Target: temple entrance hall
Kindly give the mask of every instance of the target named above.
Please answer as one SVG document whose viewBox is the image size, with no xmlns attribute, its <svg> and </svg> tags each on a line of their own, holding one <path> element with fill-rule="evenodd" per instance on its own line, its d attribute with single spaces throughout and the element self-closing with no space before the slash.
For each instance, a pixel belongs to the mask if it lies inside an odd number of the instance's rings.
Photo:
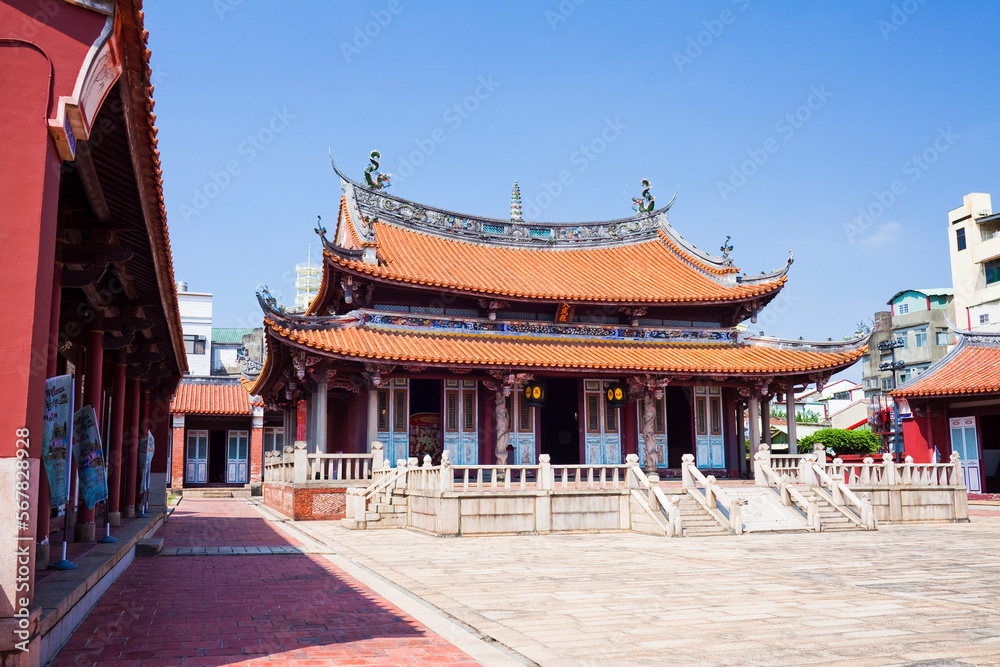
<svg viewBox="0 0 1000 667">
<path fill-rule="evenodd" d="M 430 454 L 434 463 L 439 463 L 443 448 L 442 409 L 443 384 L 441 380 L 420 378 L 410 380 L 410 411 L 408 428 L 409 448 L 409 456 L 421 460 L 424 455 Z"/>
<path fill-rule="evenodd" d="M 552 464 L 578 464 L 581 460 L 579 433 L 579 380 L 574 378 L 547 378 L 546 402 L 540 409 L 541 453 L 550 454 Z"/>
</svg>

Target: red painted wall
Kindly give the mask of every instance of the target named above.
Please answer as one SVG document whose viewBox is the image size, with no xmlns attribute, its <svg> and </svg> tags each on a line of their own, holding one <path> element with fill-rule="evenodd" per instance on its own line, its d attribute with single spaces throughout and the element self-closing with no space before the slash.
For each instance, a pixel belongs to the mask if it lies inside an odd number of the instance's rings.
<svg viewBox="0 0 1000 667">
<path fill-rule="evenodd" d="M 912 456 L 914 463 L 929 463 L 933 461 L 933 448 L 930 444 L 930 418 L 914 415 L 912 419 L 903 419 L 904 455 Z"/>
<path fill-rule="evenodd" d="M 184 461 L 185 432 L 185 428 L 181 427 L 173 427 L 172 432 L 171 485 L 173 489 L 183 489 L 185 459 Z"/>
<path fill-rule="evenodd" d="M 252 428 L 250 433 L 249 454 L 250 459 L 249 464 L 249 482 L 254 483 L 262 482 L 263 450 L 263 428 Z"/>
</svg>

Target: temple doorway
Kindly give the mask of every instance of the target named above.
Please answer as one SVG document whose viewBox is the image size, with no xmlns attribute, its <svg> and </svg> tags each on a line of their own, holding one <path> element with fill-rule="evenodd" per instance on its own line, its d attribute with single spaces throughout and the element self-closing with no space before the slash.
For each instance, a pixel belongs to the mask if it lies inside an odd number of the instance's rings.
<svg viewBox="0 0 1000 667">
<path fill-rule="evenodd" d="M 439 464 L 443 445 L 442 420 L 442 381 L 431 379 L 411 379 L 410 384 L 410 410 L 408 436 L 409 440 L 409 456 L 417 458 L 421 464 L 424 455 L 430 454 L 435 465 Z"/>
<path fill-rule="evenodd" d="M 226 447 L 227 443 L 226 438 L 227 432 L 224 430 L 210 430 L 209 435 L 208 470 L 208 484 L 226 483 L 227 455 Z"/>
<path fill-rule="evenodd" d="M 579 437 L 579 380 L 571 378 L 548 378 L 545 403 L 540 409 L 541 452 L 550 454 L 552 464 L 579 464 L 581 460 Z"/>
</svg>

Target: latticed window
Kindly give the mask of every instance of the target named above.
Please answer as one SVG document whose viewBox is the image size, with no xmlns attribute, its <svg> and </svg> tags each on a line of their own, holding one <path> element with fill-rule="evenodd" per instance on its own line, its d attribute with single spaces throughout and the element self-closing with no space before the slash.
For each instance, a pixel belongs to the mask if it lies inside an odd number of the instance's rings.
<svg viewBox="0 0 1000 667">
<path fill-rule="evenodd" d="M 389 404 L 389 390 L 378 390 L 378 430 L 383 431 L 388 430 L 389 412 L 388 414 Z"/>
<path fill-rule="evenodd" d="M 988 261 L 984 264 L 987 284 L 991 284 L 1000 281 L 1000 259 L 996 259 Z"/>
<path fill-rule="evenodd" d="M 593 433 L 600 433 L 600 395 L 596 394 L 587 394 L 587 431 Z"/>
</svg>

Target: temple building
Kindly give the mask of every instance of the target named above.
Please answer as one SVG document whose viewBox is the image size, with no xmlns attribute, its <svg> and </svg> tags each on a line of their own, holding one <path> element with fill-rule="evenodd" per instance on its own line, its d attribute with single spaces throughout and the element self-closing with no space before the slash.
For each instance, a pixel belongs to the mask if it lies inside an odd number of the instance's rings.
<svg viewBox="0 0 1000 667">
<path fill-rule="evenodd" d="M 373 155 L 362 184 L 351 180 L 334 165 L 344 192 L 333 235 L 316 225 L 324 246 L 322 285 L 305 314 L 291 314 L 263 288 L 257 291 L 264 313 L 266 359 L 259 375 L 243 384 L 271 410 L 282 411 L 287 440 L 306 440 L 310 451 L 361 453 L 380 440 L 390 461 L 449 451 L 452 464 L 534 464 L 543 452 L 555 463 L 620 463 L 628 453 L 637 453 L 648 471 L 677 469 L 684 454 L 695 453 L 698 466 L 725 477 L 747 472 L 742 416 L 748 411 L 752 447 L 768 429 L 769 401 L 794 401 L 794 392 L 827 382 L 831 375 L 855 363 L 865 351 L 868 332 L 843 342 L 804 342 L 749 335 L 740 323 L 755 317 L 784 287 L 791 258 L 778 270 L 748 277 L 732 264 L 728 238 L 719 257 L 698 250 L 667 221 L 672 202 L 657 209 L 647 183 L 631 217 L 603 222 L 543 223 L 523 221 L 516 183 L 509 220 L 470 216 L 390 196 Z M 788 425 L 790 447 L 796 443 L 794 416 Z"/>
</svg>

